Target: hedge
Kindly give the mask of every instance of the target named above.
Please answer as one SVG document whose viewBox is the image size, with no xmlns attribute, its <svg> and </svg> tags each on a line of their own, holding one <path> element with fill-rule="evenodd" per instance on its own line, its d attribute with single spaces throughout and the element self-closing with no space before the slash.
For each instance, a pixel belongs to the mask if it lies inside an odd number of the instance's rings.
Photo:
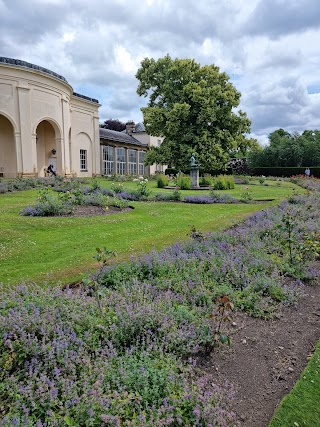
<svg viewBox="0 0 320 427">
<path fill-rule="evenodd" d="M 289 177 L 297 175 L 304 175 L 305 173 L 306 166 L 302 167 L 264 167 L 252 168 L 251 170 L 251 174 L 255 176 L 262 176 L 260 175 L 268 176 Z M 315 177 L 320 177 L 320 167 L 310 167 L 311 175 Z"/>
</svg>

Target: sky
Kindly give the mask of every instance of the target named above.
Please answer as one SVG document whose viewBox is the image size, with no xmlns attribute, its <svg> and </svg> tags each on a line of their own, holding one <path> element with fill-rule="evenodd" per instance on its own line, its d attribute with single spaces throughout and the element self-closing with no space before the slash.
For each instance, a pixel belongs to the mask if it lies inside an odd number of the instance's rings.
<svg viewBox="0 0 320 427">
<path fill-rule="evenodd" d="M 147 99 L 136 95 L 138 82 L 135 76 L 142 60 L 146 57 L 157 59 L 168 54 L 173 58 L 191 58 L 202 65 L 214 64 L 229 75 L 231 81 L 242 94 L 240 108 L 246 112 L 252 123 L 252 135 L 263 145 L 267 144 L 269 134 L 276 129 L 282 128 L 289 132 L 302 132 L 306 129 L 320 129 L 320 0 L 0 0 L 0 56 L 23 60 L 49 69 L 64 76 L 76 92 L 100 100 L 100 122 L 110 118 L 143 122 L 143 117 L 140 108 L 146 105 Z"/>
</svg>

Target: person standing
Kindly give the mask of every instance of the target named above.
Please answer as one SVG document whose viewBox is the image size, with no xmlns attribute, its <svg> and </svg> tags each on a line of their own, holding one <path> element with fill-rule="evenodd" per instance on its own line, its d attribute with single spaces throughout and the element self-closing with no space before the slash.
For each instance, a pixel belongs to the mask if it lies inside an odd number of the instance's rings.
<svg viewBox="0 0 320 427">
<path fill-rule="evenodd" d="M 310 170 L 308 166 L 305 170 L 305 174 L 308 179 L 310 176 Z"/>
</svg>

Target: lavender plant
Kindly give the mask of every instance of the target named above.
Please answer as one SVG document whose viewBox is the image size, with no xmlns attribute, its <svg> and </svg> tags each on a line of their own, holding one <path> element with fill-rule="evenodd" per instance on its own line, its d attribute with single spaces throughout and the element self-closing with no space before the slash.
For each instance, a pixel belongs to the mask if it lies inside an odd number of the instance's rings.
<svg viewBox="0 0 320 427">
<path fill-rule="evenodd" d="M 218 342 L 228 342 L 228 335 L 222 326 L 231 306 L 257 316 L 270 317 L 281 304 L 289 304 L 296 300 L 303 289 L 301 280 L 307 278 L 311 280 L 319 273 L 314 268 L 314 262 L 319 256 L 320 238 L 320 201 L 316 190 L 307 195 L 296 196 L 278 206 L 258 212 L 243 222 L 225 231 L 194 238 L 116 265 L 108 265 L 108 250 L 97 250 L 97 261 L 102 265 L 96 275 L 90 276 L 99 291 L 99 304 L 94 292 L 88 295 L 87 289 L 75 291 L 43 288 L 33 285 L 31 289 L 20 287 L 2 294 L 0 305 L 0 425 L 5 427 L 15 425 L 26 426 L 156 426 L 223 426 L 234 425 L 234 416 L 228 409 L 227 404 L 230 393 L 201 378 L 196 381 L 194 367 L 182 362 L 182 358 L 203 351 L 211 351 Z M 288 247 L 288 231 L 283 219 L 288 217 L 292 219 L 292 266 Z M 210 317 L 215 300 L 225 294 L 227 299 L 218 301 L 218 316 Z M 42 198 L 47 199 L 47 193 L 41 193 Z M 294 276 L 288 285 L 288 275 Z"/>
</svg>

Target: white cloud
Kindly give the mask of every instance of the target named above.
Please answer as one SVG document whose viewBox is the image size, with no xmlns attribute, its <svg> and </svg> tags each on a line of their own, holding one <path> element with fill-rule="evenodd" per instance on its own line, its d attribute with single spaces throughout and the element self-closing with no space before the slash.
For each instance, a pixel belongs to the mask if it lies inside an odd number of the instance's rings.
<svg viewBox="0 0 320 427">
<path fill-rule="evenodd" d="M 75 38 L 75 34 L 77 33 L 73 32 L 67 32 L 63 34 L 63 41 L 68 42 L 70 42 L 74 40 Z"/>
<path fill-rule="evenodd" d="M 252 132 L 264 143 L 268 134 L 277 128 L 282 127 L 289 131 L 320 127 L 320 78 L 319 74 L 320 58 L 320 3 L 316 0 L 293 0 L 289 2 L 282 0 L 229 0 L 225 2 L 218 0 L 203 0 L 196 2 L 192 0 L 102 0 L 28 0 L 0 0 L 1 25 L 0 30 L 0 55 L 25 60 L 45 67 L 65 76 L 75 90 L 98 99 L 102 105 L 100 112 L 101 119 L 112 118 L 142 120 L 140 109 L 147 100 L 136 95 L 137 82 L 135 75 L 141 61 L 146 56 L 158 58 L 168 53 L 173 57 L 192 58 L 204 65 L 214 63 L 229 74 L 234 84 L 242 94 L 241 109 L 247 112 L 252 122 Z"/>
</svg>

